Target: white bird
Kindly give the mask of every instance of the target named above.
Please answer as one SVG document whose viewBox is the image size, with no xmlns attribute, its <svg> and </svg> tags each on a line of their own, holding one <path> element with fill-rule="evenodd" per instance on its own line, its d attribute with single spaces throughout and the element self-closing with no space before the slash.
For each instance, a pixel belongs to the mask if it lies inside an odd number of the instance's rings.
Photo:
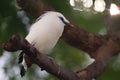
<svg viewBox="0 0 120 80">
<path fill-rule="evenodd" d="M 61 13 L 52 11 L 49 11 L 47 12 L 38 18 L 36 22 L 32 25 L 29 33 L 26 37 L 25 39 L 32 45 L 41 53 L 46 53 L 52 50 L 61 36 L 64 30 L 64 27 L 65 25 L 70 23 Z M 26 63 L 25 59 L 21 58 L 24 59 L 18 63 L 22 62 L 23 66 L 21 69 L 21 76 L 24 76 L 25 72 L 25 71 L 27 68 L 28 67 Z"/>
</svg>

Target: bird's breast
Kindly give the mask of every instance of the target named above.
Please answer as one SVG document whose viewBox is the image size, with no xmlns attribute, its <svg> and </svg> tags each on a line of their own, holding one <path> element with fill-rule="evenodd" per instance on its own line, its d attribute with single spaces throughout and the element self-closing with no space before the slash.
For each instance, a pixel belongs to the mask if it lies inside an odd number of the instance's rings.
<svg viewBox="0 0 120 80">
<path fill-rule="evenodd" d="M 40 27 L 32 26 L 33 28 L 32 27 L 29 33 L 26 38 L 30 44 L 32 44 L 39 52 L 44 53 L 48 52 L 49 51 L 55 46 L 58 40 L 61 36 L 63 31 L 63 30 L 62 26 L 61 28 L 58 26 L 51 26 L 49 25 L 48 27 L 46 26 L 41 27 L 39 26 Z"/>
</svg>

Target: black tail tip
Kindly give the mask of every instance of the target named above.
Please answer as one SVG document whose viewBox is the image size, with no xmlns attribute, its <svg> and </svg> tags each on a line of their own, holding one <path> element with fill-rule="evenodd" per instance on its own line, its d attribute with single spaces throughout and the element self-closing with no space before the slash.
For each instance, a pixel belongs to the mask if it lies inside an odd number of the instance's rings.
<svg viewBox="0 0 120 80">
<path fill-rule="evenodd" d="M 26 72 L 26 71 L 24 67 L 25 66 L 21 66 L 20 74 L 22 78 L 25 74 Z"/>
</svg>

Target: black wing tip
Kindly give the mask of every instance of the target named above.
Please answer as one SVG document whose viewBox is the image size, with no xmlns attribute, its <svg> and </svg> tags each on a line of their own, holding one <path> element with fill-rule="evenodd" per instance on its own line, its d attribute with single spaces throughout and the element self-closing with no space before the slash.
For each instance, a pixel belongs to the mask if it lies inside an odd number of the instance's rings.
<svg viewBox="0 0 120 80">
<path fill-rule="evenodd" d="M 18 60 L 18 64 L 22 63 L 23 59 L 23 57 L 24 53 L 22 51 L 19 55 Z"/>
</svg>

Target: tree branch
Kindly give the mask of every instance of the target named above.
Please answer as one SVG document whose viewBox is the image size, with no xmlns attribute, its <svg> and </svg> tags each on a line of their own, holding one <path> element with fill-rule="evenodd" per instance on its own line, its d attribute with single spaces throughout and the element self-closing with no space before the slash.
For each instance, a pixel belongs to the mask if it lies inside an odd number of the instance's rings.
<svg viewBox="0 0 120 80">
<path fill-rule="evenodd" d="M 66 80 L 90 80 L 91 78 L 99 76 L 103 71 L 108 62 L 111 58 L 112 56 L 117 55 L 120 50 L 119 47 L 120 47 L 119 45 L 120 43 L 119 42 L 120 40 L 116 38 L 114 39 L 110 37 L 106 36 L 96 35 L 92 33 L 86 31 L 78 27 L 78 26 L 71 22 L 74 25 L 70 26 L 65 26 L 65 29 L 63 34 L 62 39 L 70 45 L 77 48 L 89 53 L 87 54 L 91 55 L 90 56 L 95 58 L 96 59 L 94 63 L 93 63 L 83 70 L 77 71 L 76 75 L 74 72 L 68 71 L 64 69 L 58 65 L 50 59 L 44 55 L 40 53 L 25 40 L 20 38 L 19 36 L 13 36 L 8 43 L 3 45 L 3 47 L 5 50 L 12 51 L 23 50 L 30 58 L 30 59 L 44 70 L 45 70 L 61 79 Z M 35 18 L 36 18 L 46 11 L 50 10 L 54 10 L 54 9 L 42 2 L 44 1 L 40 0 L 17 0 L 17 1 L 19 5 L 25 11 L 30 14 Z M 109 17 L 107 14 L 105 15 Z"/>
<path fill-rule="evenodd" d="M 44 11 L 48 11 L 53 10 L 51 11 L 55 10 L 50 6 L 46 5 L 48 4 L 43 4 L 43 0 L 16 0 L 18 4 L 22 9 L 23 10 L 25 11 L 35 18 L 38 18 L 42 13 L 43 15 Z"/>
<path fill-rule="evenodd" d="M 97 35 L 86 31 L 82 29 L 73 23 L 72 22 L 73 26 L 72 27 L 70 26 L 65 26 L 65 29 L 63 34 L 62 39 L 70 45 L 86 52 L 93 58 L 97 57 L 95 56 L 97 55 L 93 53 L 108 40 L 108 37 L 107 36 Z"/>
<path fill-rule="evenodd" d="M 107 42 L 97 50 L 94 54 L 98 54 L 96 56 L 96 60 L 90 65 L 88 67 L 81 71 L 78 71 L 77 74 L 79 77 L 82 77 L 86 79 L 87 80 L 92 80 L 90 79 L 95 78 L 101 74 L 102 74 L 102 73 L 104 70 L 106 66 L 109 61 L 113 56 L 118 54 L 120 51 L 119 47 L 120 47 L 118 43 L 115 43 L 119 41 L 115 40 L 109 39 L 108 42 Z"/>
<path fill-rule="evenodd" d="M 39 52 L 32 46 L 24 39 L 20 38 L 20 36 L 18 35 L 13 35 L 8 42 L 8 43 L 3 44 L 3 48 L 8 51 L 15 52 L 13 51 L 22 50 L 24 53 L 25 51 L 25 53 L 30 59 L 30 60 L 34 61 L 32 62 L 36 64 L 41 68 L 43 69 L 41 70 L 45 70 L 50 73 L 54 75 L 60 79 L 63 80 L 79 80 L 79 79 L 75 73 L 71 71 L 66 70 L 61 67 L 57 64 L 50 58 L 44 55 Z"/>
<path fill-rule="evenodd" d="M 106 25 L 107 33 L 109 36 L 111 33 L 111 31 L 109 27 L 111 26 L 111 21 L 110 8 L 112 0 L 105 0 L 106 4 L 106 7 L 104 12 Z"/>
</svg>

